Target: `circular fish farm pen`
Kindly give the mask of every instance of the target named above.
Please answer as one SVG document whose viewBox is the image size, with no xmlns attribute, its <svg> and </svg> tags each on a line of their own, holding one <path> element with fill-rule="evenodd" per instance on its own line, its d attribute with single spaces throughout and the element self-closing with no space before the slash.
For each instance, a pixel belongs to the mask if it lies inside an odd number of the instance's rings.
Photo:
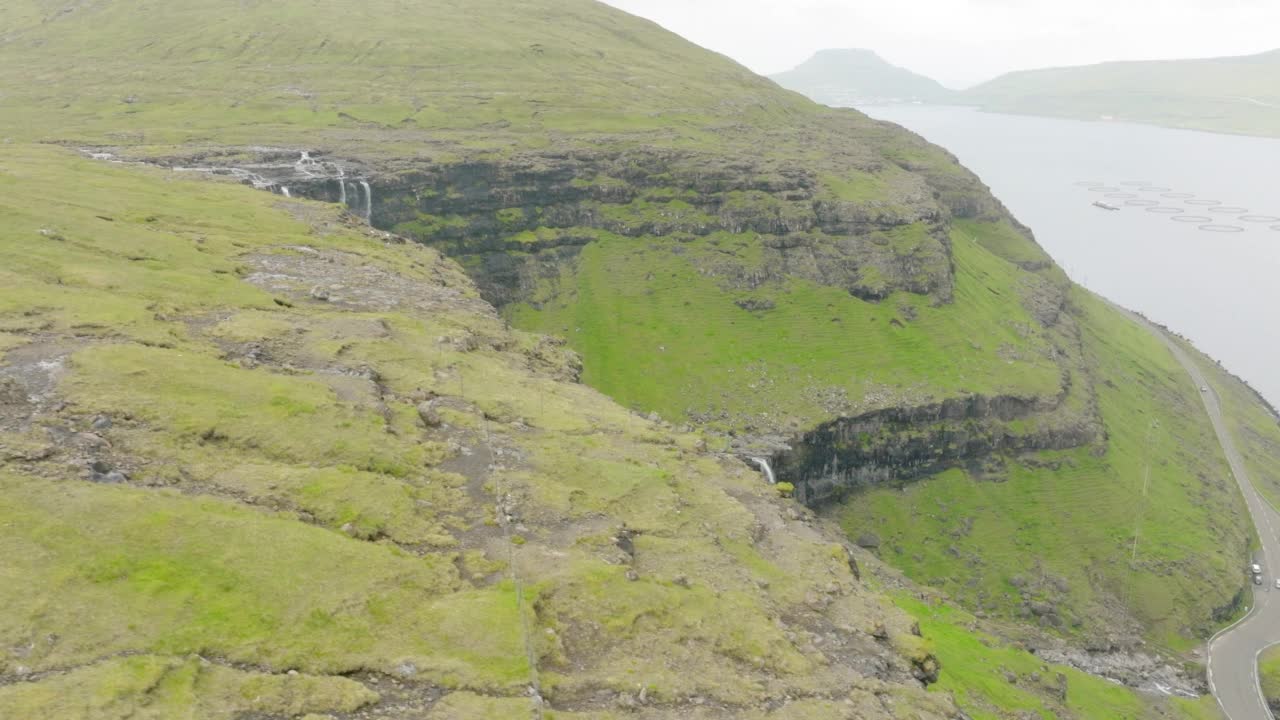
<svg viewBox="0 0 1280 720">
<path fill-rule="evenodd" d="M 1199 226 L 1200 231 L 1220 233 L 1241 233 L 1245 232 L 1245 228 L 1239 226 L 1224 224 L 1207 224 Z"/>
<path fill-rule="evenodd" d="M 1205 224 L 1213 222 L 1213 218 L 1206 216 L 1182 215 L 1170 218 L 1174 221 L 1182 223 L 1188 223 Z"/>
<path fill-rule="evenodd" d="M 1128 200 L 1125 204 L 1129 206 L 1138 207 L 1154 207 L 1159 205 L 1158 201 L 1143 199 L 1136 199 L 1134 200 Z"/>
<path fill-rule="evenodd" d="M 1217 206 L 1208 208 L 1208 212 L 1214 213 L 1229 214 L 1242 215 L 1250 212 L 1248 208 L 1233 206 Z"/>
<path fill-rule="evenodd" d="M 1120 192 L 1120 188 L 1116 187 L 1108 186 L 1096 186 L 1089 188 L 1091 192 L 1096 192 L 1113 193 Z"/>
<path fill-rule="evenodd" d="M 1280 217 L 1268 215 L 1243 215 L 1238 218 L 1241 221 L 1253 223 L 1280 223 Z"/>
<path fill-rule="evenodd" d="M 1220 201 L 1207 199 L 1188 199 L 1185 204 L 1200 206 L 1216 206 L 1224 204 Z"/>
<path fill-rule="evenodd" d="M 1145 210 L 1152 213 L 1175 215 L 1180 215 L 1184 213 L 1186 209 L 1163 206 L 1156 206 L 1154 207 L 1149 207 Z"/>
</svg>

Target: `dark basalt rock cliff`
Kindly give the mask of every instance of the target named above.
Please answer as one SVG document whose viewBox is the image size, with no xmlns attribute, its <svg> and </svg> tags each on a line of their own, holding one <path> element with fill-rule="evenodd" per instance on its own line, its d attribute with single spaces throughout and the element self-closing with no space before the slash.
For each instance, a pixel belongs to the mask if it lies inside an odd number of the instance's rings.
<svg viewBox="0 0 1280 720">
<path fill-rule="evenodd" d="M 512 161 L 412 168 L 378 184 L 373 222 L 458 257 L 473 274 L 486 298 L 499 306 L 531 300 L 539 279 L 575 257 L 579 248 L 602 237 L 692 239 L 720 233 L 757 234 L 766 252 L 764 262 L 748 265 L 730 256 L 708 270 L 731 288 L 751 288 L 787 274 L 842 288 L 863 299 L 879 300 L 896 291 L 935 295 L 941 303 L 950 301 L 954 289 L 945 212 L 936 205 L 926 184 L 913 176 L 894 190 L 894 202 L 848 203 L 826 193 L 815 173 L 787 169 L 779 170 L 690 155 L 639 153 L 527 157 Z M 924 241 L 905 249 L 895 246 L 894 233 L 918 224 Z"/>
<path fill-rule="evenodd" d="M 828 422 L 798 438 L 791 449 L 777 454 L 771 459 L 778 477 L 795 485 L 795 497 L 806 505 L 817 506 L 873 486 L 907 482 L 939 473 L 953 467 L 968 467 L 977 478 L 995 471 L 997 477 L 1005 456 L 1036 450 L 1061 450 L 1089 445 L 1104 438 L 1101 423 L 1093 413 L 1074 413 L 1066 409 L 1064 396 L 1054 406 L 1041 399 L 971 396 L 918 407 L 888 409 Z"/>
<path fill-rule="evenodd" d="M 379 168 L 315 154 L 300 164 L 297 151 L 257 150 L 257 160 L 245 164 L 243 153 L 216 153 L 163 160 L 164 165 L 230 172 L 268 189 L 327 202 L 343 201 L 378 227 L 427 244 L 459 259 L 473 276 L 486 299 L 499 306 L 531 300 L 539 280 L 575 258 L 582 247 L 603 237 L 693 239 L 721 233 L 757 235 L 766 256 L 751 265 L 729 255 L 705 271 L 720 278 L 726 289 L 749 289 L 789 275 L 844 289 L 859 298 L 877 302 L 898 291 L 933 296 L 939 304 L 952 301 L 954 288 L 948 221 L 953 217 L 992 216 L 1002 211 L 998 204 L 975 193 L 964 181 L 906 162 L 888 169 L 883 162 L 866 165 L 868 173 L 891 169 L 877 199 L 849 200 L 830 191 L 816 171 L 706 155 L 659 150 L 532 155 L 496 160 L 443 163 L 401 161 Z"/>
</svg>

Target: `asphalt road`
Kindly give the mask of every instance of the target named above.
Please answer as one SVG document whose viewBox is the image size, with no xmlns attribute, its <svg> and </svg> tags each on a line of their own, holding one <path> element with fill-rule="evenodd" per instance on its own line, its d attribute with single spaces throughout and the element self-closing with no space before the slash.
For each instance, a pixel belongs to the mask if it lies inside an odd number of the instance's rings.
<svg viewBox="0 0 1280 720">
<path fill-rule="evenodd" d="M 1261 689 L 1258 674 L 1258 657 L 1263 650 L 1280 642 L 1280 590 L 1274 589 L 1276 579 L 1280 577 L 1280 536 L 1275 532 L 1280 526 L 1280 514 L 1259 496 L 1223 419 L 1219 400 L 1199 367 L 1187 353 L 1161 330 L 1138 316 L 1132 316 L 1165 342 L 1179 362 L 1192 378 L 1197 388 L 1210 388 L 1201 393 L 1204 405 L 1229 464 L 1247 504 L 1261 541 L 1261 550 L 1256 561 L 1263 566 L 1264 585 L 1255 589 L 1255 605 L 1243 620 L 1212 638 L 1208 650 L 1208 671 L 1210 688 L 1229 720 L 1273 720 Z"/>
</svg>

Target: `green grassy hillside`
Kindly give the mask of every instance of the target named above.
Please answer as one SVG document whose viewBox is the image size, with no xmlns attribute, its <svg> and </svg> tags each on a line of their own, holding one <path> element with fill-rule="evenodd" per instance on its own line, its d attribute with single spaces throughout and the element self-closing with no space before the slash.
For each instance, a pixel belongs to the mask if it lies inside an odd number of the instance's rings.
<svg viewBox="0 0 1280 720">
<path fill-rule="evenodd" d="M 403 141 L 419 144 L 419 151 L 436 157 L 461 136 L 468 150 L 548 147 L 555 134 L 627 132 L 636 141 L 649 135 L 675 143 L 715 142 L 714 124 L 780 122 L 795 114 L 812 114 L 816 110 L 802 99 L 778 92 L 772 83 L 652 25 L 590 0 L 525 0 L 516 5 L 498 0 L 352 3 L 254 2 L 228 5 L 184 0 L 159 5 L 143 0 L 79 3 L 56 0 L 13 0 L 0 9 L 0 81 L 7 89 L 2 121 L 7 134 L 23 139 L 69 139 L 98 144 L 296 143 L 343 148 L 347 153 L 375 154 Z M 414 157 L 399 146 L 389 152 L 394 158 Z"/>
<path fill-rule="evenodd" d="M 727 235 L 687 241 L 631 242 L 624 238 L 609 238 L 586 247 L 571 271 L 547 283 L 545 294 L 510 310 L 516 324 L 567 338 L 586 358 L 586 380 L 624 403 L 672 417 L 715 418 L 730 427 L 769 427 L 771 417 L 784 422 L 789 430 L 800 431 L 835 414 L 856 414 L 884 406 L 925 403 L 928 398 L 969 393 L 1025 396 L 1052 395 L 1060 391 L 1061 371 L 1048 357 L 1051 341 L 1017 299 L 1026 274 L 958 231 L 952 242 L 957 273 L 954 303 L 938 304 L 929 297 L 905 293 L 881 303 L 863 301 L 841 289 L 802 278 L 788 278 L 730 292 L 706 268 L 736 253 L 762 270 L 775 261 L 759 250 L 755 238 Z M 908 247 L 929 239 L 902 233 L 888 240 Z M 1011 357 L 1007 362 L 996 361 L 1002 351 Z"/>
<path fill-rule="evenodd" d="M 1081 672 L 1073 668 L 1046 663 L 1014 642 L 980 628 L 977 617 L 933 600 L 898 598 L 897 604 L 917 618 L 941 661 L 951 669 L 934 690 L 951 693 L 969 717 L 975 720 L 997 720 L 1010 717 L 1036 717 L 1052 720 L 1069 717 L 1132 720 L 1149 716 L 1153 710 L 1151 697 L 1133 693 L 1120 685 Z M 1207 696 L 1196 700 L 1175 697 L 1157 705 L 1165 716 L 1190 720 L 1216 720 L 1221 717 L 1215 701 Z"/>
<path fill-rule="evenodd" d="M 1280 705 L 1280 648 L 1273 648 L 1260 656 L 1260 681 L 1265 695 L 1273 709 Z"/>
<path fill-rule="evenodd" d="M 507 329 L 455 266 L 435 253 L 349 223 L 333 208 L 229 185 L 83 160 L 64 150 L 15 145 L 0 150 L 0 549 L 8 559 L 0 577 L 0 716 L 55 718 L 333 718 L 536 718 L 528 686 L 539 687 L 544 718 L 952 718 L 952 697 L 974 717 L 999 717 L 1042 702 L 1057 717 L 1178 717 L 1184 710 L 1068 670 L 1069 684 L 995 692 L 1006 664 L 1021 673 L 1036 665 L 1029 655 L 995 649 L 946 606 L 896 608 L 857 570 L 877 563 L 782 498 L 737 460 L 705 451 L 706 438 L 645 420 L 573 381 L 575 362 L 558 343 Z M 952 666 L 929 694 L 914 677 L 939 657 Z"/>
<path fill-rule="evenodd" d="M 1280 88 L 1274 80 L 1280 70 L 1280 50 L 1253 56 L 1193 60 L 1107 63 L 1093 66 L 1048 69 L 1011 73 L 961 93 L 957 99 L 997 112 L 1020 113 L 1095 120 L 1103 118 L 1217 132 L 1270 136 L 1280 136 Z"/>
<path fill-rule="evenodd" d="M 817 102 L 838 107 L 866 103 L 918 101 L 932 103 L 942 103 L 950 100 L 953 92 L 932 79 L 890 64 L 871 51 L 859 49 L 830 49 L 820 51 L 804 63 L 791 70 L 770 77 L 781 86 L 804 94 Z"/>
<path fill-rule="evenodd" d="M 1251 479 L 1260 493 L 1275 506 L 1280 507 L 1280 467 L 1273 460 L 1280 451 L 1280 418 L 1269 404 L 1260 398 L 1259 394 L 1215 362 L 1195 349 L 1189 342 L 1183 341 L 1182 346 L 1193 354 L 1226 410 L 1229 427 L 1244 458 Z"/>
<path fill-rule="evenodd" d="M 945 589 L 971 606 L 997 616 L 1021 618 L 1083 634 L 1088 644 L 1105 647 L 1119 638 L 1115 615 L 1133 614 L 1128 633 L 1148 627 L 1161 642 L 1183 648 L 1236 611 L 1233 595 L 1240 587 L 1240 569 L 1250 534 L 1247 516 L 1195 388 L 1173 356 L 1155 338 L 1106 305 L 1078 290 L 1074 300 L 1081 306 L 1088 371 L 1100 391 L 1099 402 L 1109 441 L 1100 447 L 1018 458 L 994 482 L 957 470 L 907 488 L 876 490 L 839 510 L 840 521 L 854 537 L 871 531 L 882 540 L 881 555 L 922 583 Z M 1220 588 L 1207 588 L 1205 577 L 1219 578 Z"/>
<path fill-rule="evenodd" d="M 924 717 L 949 717 L 947 700 L 923 695 L 911 669 L 928 658 L 910 623 L 855 577 L 847 550 L 820 534 L 739 461 L 700 451 L 701 439 L 634 416 L 588 388 L 571 382 L 573 362 L 556 343 L 508 330 L 449 260 L 343 223 L 336 208 L 287 200 L 224 183 L 184 181 L 156 172 L 111 168 L 52 148 L 0 148 L 0 339 L 0 549 L 8 559 L 0 573 L 0 717 L 292 717 L 366 709 L 369 717 L 481 717 L 492 702 L 494 717 L 529 717 L 531 682 L 560 717 L 608 718 L 638 706 L 647 717 L 796 717 L 783 697 L 807 698 L 806 717 L 841 717 L 886 692 Z M 862 658 L 884 663 L 876 678 L 858 670 Z"/>
<path fill-rule="evenodd" d="M 0 7 L 0 206 L 5 224 L 0 300 L 6 552 L 23 560 L 0 585 L 9 614 L 0 623 L 0 701 L 33 713 L 72 687 L 106 687 L 71 701 L 91 718 L 153 702 L 265 715 L 344 714 L 380 696 L 375 712 L 464 717 L 524 713 L 534 684 L 557 713 L 586 717 L 875 717 L 893 702 L 924 717 L 955 716 L 949 698 L 919 691 L 937 669 L 929 646 L 875 588 L 858 582 L 838 534 L 764 485 L 740 460 L 757 452 L 836 479 L 848 533 L 882 532 L 881 557 L 987 615 L 1032 622 L 1075 642 L 1101 635 L 1181 651 L 1232 612 L 1249 533 L 1234 490 L 1187 400 L 1196 391 L 1174 377 L 1168 351 L 1079 292 L 973 174 L 920 138 L 850 111 L 822 108 L 648 23 L 588 0 L 368 3 L 18 0 Z M 204 169 L 283 168 L 296 199 L 75 157 L 71 149 Z M 365 208 L 375 226 L 447 253 L 400 245 L 339 208 L 339 173 L 370 185 Z M 927 506 L 941 499 L 973 521 L 959 557 L 935 537 L 958 530 Z M 1146 496 L 1133 490 L 1149 456 L 1183 439 L 1190 444 L 1165 458 Z M 1124 504 L 1149 497 L 1152 522 L 1136 524 Z M 970 705 L 1012 714 L 994 689 Z M 825 446 L 817 429 L 855 427 Z"/>
</svg>

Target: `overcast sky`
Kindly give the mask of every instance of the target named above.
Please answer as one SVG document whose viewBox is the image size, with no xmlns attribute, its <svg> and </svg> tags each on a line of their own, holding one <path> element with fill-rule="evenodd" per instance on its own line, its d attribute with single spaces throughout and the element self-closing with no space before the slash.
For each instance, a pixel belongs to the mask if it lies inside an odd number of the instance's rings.
<svg viewBox="0 0 1280 720">
<path fill-rule="evenodd" d="M 861 47 L 875 50 L 889 61 L 927 75 L 958 89 L 1011 70 L 1090 63 L 1115 59 L 1153 59 L 1247 54 L 1280 48 L 1280 0 L 604 0 L 610 4 L 655 21 L 701 45 L 733 57 L 757 72 L 768 74 L 792 68 L 820 48 Z"/>
</svg>

